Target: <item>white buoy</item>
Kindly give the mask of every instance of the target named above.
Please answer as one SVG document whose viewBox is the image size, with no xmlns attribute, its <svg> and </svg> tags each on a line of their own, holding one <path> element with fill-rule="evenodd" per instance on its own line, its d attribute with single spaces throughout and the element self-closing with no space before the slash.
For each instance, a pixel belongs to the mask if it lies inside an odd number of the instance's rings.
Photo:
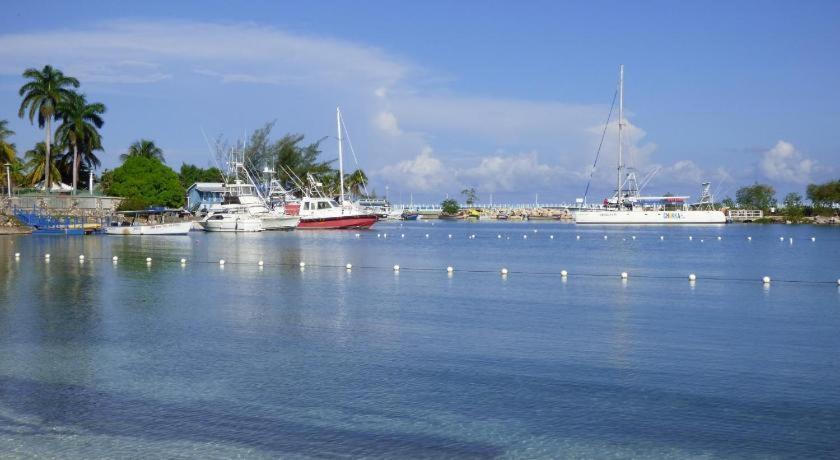
<svg viewBox="0 0 840 460">
<path fill-rule="evenodd" d="M 561 273 L 561 277 L 565 277 L 564 278 L 568 276 L 568 272 L 565 270 L 561 270 L 560 275 Z"/>
<path fill-rule="evenodd" d="M 394 271 L 398 271 L 400 270 L 400 266 L 398 265 L 394 265 L 393 268 Z"/>
<path fill-rule="evenodd" d="M 358 234 L 357 232 L 355 235 L 356 238 L 359 238 L 360 236 L 359 232 Z"/>
<path fill-rule="evenodd" d="M 635 240 L 636 238 L 636 237 L 634 234 L 631 238 L 633 239 L 631 240 Z"/>
<path fill-rule="evenodd" d="M 455 269 L 451 266 L 448 266 L 446 270 L 448 273 L 452 273 L 454 270 Z"/>
<path fill-rule="evenodd" d="M 537 233 L 538 231 L 539 230 L 535 229 L 534 228 L 533 233 Z"/>
<path fill-rule="evenodd" d="M 84 260 L 85 258 L 85 256 L 83 255 L 79 255 L 79 260 Z"/>
<path fill-rule="evenodd" d="M 608 236 L 606 235 L 604 235 L 603 239 L 606 240 L 608 239 Z"/>
<path fill-rule="evenodd" d="M 792 244 L 793 244 L 793 238 L 791 238 L 793 237 L 789 238 L 789 243 Z"/>
<path fill-rule="evenodd" d="M 626 272 L 622 272 L 621 275 L 620 275 L 622 279 L 627 279 L 628 277 L 628 273 Z"/>
<path fill-rule="evenodd" d="M 380 238 L 381 236 L 381 234 L 379 233 L 377 233 L 377 238 Z"/>
<path fill-rule="evenodd" d="M 20 253 L 15 252 L 17 253 L 14 254 L 15 258 L 19 258 L 20 257 Z"/>
<path fill-rule="evenodd" d="M 118 256 L 113 256 L 112 259 L 113 262 L 117 262 L 119 260 Z"/>
<path fill-rule="evenodd" d="M 501 239 L 502 237 L 499 233 L 497 236 L 497 239 Z"/>
<path fill-rule="evenodd" d="M 258 266 L 261 267 L 265 266 L 264 265 L 264 261 L 263 260 L 259 260 L 258 262 Z"/>
<path fill-rule="evenodd" d="M 811 241 L 814 242 L 815 242 L 816 238 L 815 237 L 811 237 Z"/>
<path fill-rule="evenodd" d="M 751 241 L 752 237 L 751 239 L 751 236 L 748 236 L 747 239 L 749 241 Z"/>
<path fill-rule="evenodd" d="M 771 280 L 772 279 L 768 276 L 764 276 L 762 279 L 763 283 L 766 284 L 770 284 Z"/>
<path fill-rule="evenodd" d="M 527 239 L 528 236 L 527 235 L 523 235 L 523 239 Z"/>
<path fill-rule="evenodd" d="M 704 241 L 704 239 L 700 239 L 700 242 L 703 243 Z"/>
<path fill-rule="evenodd" d="M 403 234 L 401 234 L 401 238 L 404 238 L 406 236 Z"/>
<path fill-rule="evenodd" d="M 48 253 L 47 252 L 44 256 L 45 259 L 49 260 L 50 258 L 50 254 Z"/>
<path fill-rule="evenodd" d="M 664 236 L 660 236 L 660 240 L 664 240 Z"/>
<path fill-rule="evenodd" d="M 448 234 L 448 238 L 451 239 L 452 238 L 452 234 Z"/>
<path fill-rule="evenodd" d="M 225 260 L 224 259 L 220 259 L 219 261 L 219 265 L 222 266 L 225 264 Z"/>
<path fill-rule="evenodd" d="M 840 285 L 840 278 L 838 278 L 837 283 L 839 287 Z"/>
<path fill-rule="evenodd" d="M 722 238 L 723 237 L 719 236 L 718 235 L 717 240 L 721 241 L 719 240 L 722 240 Z"/>
<path fill-rule="evenodd" d="M 580 240 L 580 235 L 576 235 L 576 240 Z"/>
<path fill-rule="evenodd" d="M 151 263 L 152 262 L 152 258 L 151 257 L 147 257 L 146 260 L 147 263 Z"/>
<path fill-rule="evenodd" d="M 306 265 L 307 264 L 303 261 L 302 260 L 299 264 L 300 269 L 301 268 L 304 268 Z"/>
<path fill-rule="evenodd" d="M 779 237 L 780 242 L 781 241 L 784 241 L 784 237 Z"/>
<path fill-rule="evenodd" d="M 180 261 L 181 265 L 185 265 L 187 261 L 185 258 L 181 258 Z"/>
<path fill-rule="evenodd" d="M 383 238 L 387 238 L 387 233 L 383 233 Z"/>
<path fill-rule="evenodd" d="M 694 273 L 690 273 L 688 276 L 689 281 L 695 281 L 696 279 L 696 275 Z"/>
<path fill-rule="evenodd" d="M 425 234 L 425 238 L 429 239 L 427 238 L 429 238 L 429 234 L 427 234 L 429 233 Z"/>
<path fill-rule="evenodd" d="M 693 240 L 693 236 L 689 236 L 688 238 L 690 241 Z"/>
<path fill-rule="evenodd" d="M 347 270 L 351 270 L 352 268 L 352 264 L 348 263 L 345 266 L 345 267 Z"/>
<path fill-rule="evenodd" d="M 508 273 L 508 269 L 506 268 L 502 268 L 501 271 L 501 275 L 507 275 Z"/>
</svg>

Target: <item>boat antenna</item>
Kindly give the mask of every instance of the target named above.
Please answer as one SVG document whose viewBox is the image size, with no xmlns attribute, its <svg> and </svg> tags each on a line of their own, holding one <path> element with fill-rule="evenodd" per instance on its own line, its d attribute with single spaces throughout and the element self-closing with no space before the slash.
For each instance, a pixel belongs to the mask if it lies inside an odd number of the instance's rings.
<svg viewBox="0 0 840 460">
<path fill-rule="evenodd" d="M 622 160 L 622 131 L 624 122 L 623 111 L 624 73 L 624 67 L 622 63 L 620 66 L 619 89 L 619 109 L 618 132 L 618 155 L 617 178 L 617 187 L 616 194 L 617 200 L 616 204 L 620 205 L 622 182 L 622 171 L 623 167 Z"/>
<path fill-rule="evenodd" d="M 344 133 L 347 137 L 347 141 L 357 169 L 361 169 L 352 144 L 350 133 L 346 126 L 342 116 L 341 123 Z M 366 187 L 366 181 L 362 181 L 362 185 L 365 195 L 370 195 Z"/>
<path fill-rule="evenodd" d="M 603 144 L 608 126 L 615 106 L 616 99 L 618 94 L 618 89 L 614 93 L 609 111 L 608 116 L 603 129 L 601 138 L 597 149 L 595 158 L 586 187 L 583 199 L 585 204 L 591 183 L 597 164 Z"/>
<path fill-rule="evenodd" d="M 227 182 L 227 178 L 225 176 L 223 168 L 219 164 L 218 158 L 216 156 L 213 149 L 210 144 L 209 139 L 203 127 L 200 127 L 200 129 L 204 138 L 208 148 L 208 152 L 211 154 L 211 158 L 214 164 L 221 174 L 224 182 Z"/>
<path fill-rule="evenodd" d="M 340 201 L 342 207 L 345 201 L 344 192 L 344 183 L 343 160 L 342 133 L 341 125 L 342 126 L 340 107 L 336 107 L 336 120 L 338 140 L 338 149 L 339 171 L 340 175 L 339 179 L 340 185 Z"/>
</svg>

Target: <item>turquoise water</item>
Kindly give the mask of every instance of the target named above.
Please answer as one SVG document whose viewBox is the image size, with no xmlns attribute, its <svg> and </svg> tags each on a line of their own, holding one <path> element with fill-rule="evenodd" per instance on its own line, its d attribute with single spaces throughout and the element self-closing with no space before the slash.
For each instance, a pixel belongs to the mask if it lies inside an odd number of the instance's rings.
<svg viewBox="0 0 840 460">
<path fill-rule="evenodd" d="M 236 235 L 196 233 L 186 237 L 0 237 L 0 452 L 7 457 L 105 458 L 490 457 L 537 458 L 578 457 L 827 458 L 840 454 L 840 230 L 807 226 L 644 227 L 602 228 L 553 223 L 421 222 L 380 224 L 367 232 L 317 231 Z"/>
</svg>

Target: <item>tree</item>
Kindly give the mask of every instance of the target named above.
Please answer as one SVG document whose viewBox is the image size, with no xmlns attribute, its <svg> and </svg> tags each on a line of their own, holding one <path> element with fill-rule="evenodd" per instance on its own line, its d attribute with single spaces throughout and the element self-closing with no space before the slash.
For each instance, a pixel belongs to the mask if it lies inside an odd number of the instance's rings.
<svg viewBox="0 0 840 460">
<path fill-rule="evenodd" d="M 134 206 L 145 207 L 153 205 L 176 207 L 182 206 L 185 198 L 184 189 L 181 185 L 177 173 L 165 165 L 157 158 L 138 155 L 128 157 L 122 165 L 114 170 L 103 173 L 102 183 L 104 191 L 109 195 L 128 198 L 127 202 Z"/>
<path fill-rule="evenodd" d="M 470 187 L 461 191 L 461 194 L 465 196 L 465 203 L 469 206 L 471 206 L 477 202 L 478 198 L 474 187 Z"/>
<path fill-rule="evenodd" d="M 101 147 L 101 136 L 98 130 L 103 126 L 104 122 L 101 116 L 106 110 L 105 106 L 100 103 L 88 104 L 84 95 L 75 93 L 58 102 L 56 117 L 63 121 L 56 131 L 56 138 L 72 148 L 72 182 L 73 192 L 76 193 L 81 159 L 79 152 L 79 146 L 88 147 L 81 153 L 91 155 L 93 150 Z M 90 158 L 87 162 L 90 166 Z"/>
<path fill-rule="evenodd" d="M 252 134 L 244 151 L 245 164 L 251 169 L 260 171 L 265 167 L 269 167 L 276 171 L 280 182 L 289 188 L 294 180 L 293 175 L 305 181 L 307 174 L 311 174 L 322 182 L 332 182 L 332 178 L 327 176 L 336 174 L 331 165 L 336 160 L 320 160 L 321 153 L 320 144 L 326 137 L 307 145 L 302 145 L 305 136 L 301 134 L 287 134 L 273 143 L 268 139 L 275 122 L 266 124 Z"/>
<path fill-rule="evenodd" d="M 27 185 L 34 186 L 43 180 L 47 191 L 50 191 L 50 186 L 46 184 L 47 170 L 50 177 L 60 177 L 61 174 L 56 161 L 49 158 L 50 149 L 47 148 L 43 142 L 38 142 L 34 148 L 25 152 L 25 168 L 27 172 L 25 179 Z M 54 144 L 53 148 L 57 147 Z"/>
<path fill-rule="evenodd" d="M 766 210 L 776 205 L 775 194 L 775 189 L 769 185 L 756 183 L 753 185 L 740 188 L 736 193 L 736 200 L 741 208 Z"/>
<path fill-rule="evenodd" d="M 830 208 L 840 206 L 840 180 L 835 180 L 820 184 L 809 184 L 806 190 L 806 194 L 809 200 L 813 203 L 815 208 Z"/>
<path fill-rule="evenodd" d="M 9 143 L 8 138 L 16 133 L 8 128 L 8 120 L 0 120 L 0 181 L 2 181 L 2 185 L 0 187 L 6 187 L 7 182 L 6 177 L 6 169 L 5 164 L 9 164 L 14 167 L 18 165 L 19 161 L 17 157 L 16 147 L 14 143 Z"/>
<path fill-rule="evenodd" d="M 726 208 L 730 208 L 730 209 L 735 207 L 735 203 L 733 199 L 730 197 L 726 197 L 721 201 L 721 205 Z"/>
<path fill-rule="evenodd" d="M 212 167 L 205 169 L 190 164 L 182 163 L 179 173 L 179 180 L 181 184 L 185 189 L 197 182 L 218 182 L 224 179 L 222 173 L 217 167 Z"/>
<path fill-rule="evenodd" d="M 366 186 L 368 179 L 364 171 L 360 169 L 356 169 L 356 170 L 345 176 L 345 186 L 348 193 L 352 196 L 362 196 L 366 190 Z"/>
<path fill-rule="evenodd" d="M 783 201 L 785 208 L 802 208 L 802 197 L 799 193 L 793 192 L 789 192 L 785 197 Z"/>
<path fill-rule="evenodd" d="M 142 157 L 155 159 L 162 163 L 165 163 L 164 154 L 161 148 L 155 145 L 154 141 L 146 139 L 141 139 L 136 141 L 129 146 L 128 151 L 120 156 L 120 160 L 124 162 L 131 157 Z"/>
<path fill-rule="evenodd" d="M 60 102 L 70 97 L 74 93 L 70 88 L 79 88 L 79 81 L 72 77 L 65 76 L 61 71 L 47 64 L 41 71 L 33 68 L 26 69 L 23 73 L 23 77 L 30 80 L 20 88 L 19 94 L 23 99 L 20 106 L 18 116 L 23 119 L 28 109 L 28 116 L 30 123 L 34 123 L 37 114 L 38 127 L 45 128 L 45 163 L 49 165 L 51 156 L 52 138 L 51 123 Z M 51 185 L 51 168 L 47 168 L 45 180 L 46 188 L 49 192 Z"/>
<path fill-rule="evenodd" d="M 453 199 L 449 198 L 442 201 L 441 204 L 441 208 L 442 214 L 447 215 L 455 215 L 460 211 L 460 207 L 457 201 Z"/>
</svg>

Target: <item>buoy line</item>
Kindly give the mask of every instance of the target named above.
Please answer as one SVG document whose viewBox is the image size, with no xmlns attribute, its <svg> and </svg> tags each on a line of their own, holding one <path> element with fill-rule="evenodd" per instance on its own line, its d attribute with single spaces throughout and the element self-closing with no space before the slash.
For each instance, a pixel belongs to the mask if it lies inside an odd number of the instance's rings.
<svg viewBox="0 0 840 460">
<path fill-rule="evenodd" d="M 480 269 L 460 268 L 456 270 L 452 265 L 444 267 L 408 267 L 397 264 L 388 266 L 354 265 L 350 263 L 340 264 L 314 264 L 306 262 L 286 263 L 273 263 L 262 260 L 246 262 L 230 261 L 224 259 L 206 260 L 198 260 L 182 258 L 162 258 L 154 260 L 162 261 L 159 265 L 176 265 L 185 266 L 189 260 L 190 265 L 216 265 L 223 269 L 226 265 L 241 266 L 269 267 L 286 268 L 315 268 L 355 270 L 387 271 L 392 272 L 440 272 L 452 274 L 456 273 L 517 275 L 562 277 L 564 279 L 577 277 L 604 278 L 613 278 L 617 277 L 625 281 L 637 278 L 644 279 L 683 280 L 687 278 L 692 282 L 710 281 L 719 282 L 731 282 L 760 283 L 767 285 L 779 283 L 820 285 L 827 284 L 840 286 L 840 279 L 832 280 L 813 280 L 779 279 L 765 275 L 755 278 L 733 277 L 707 276 L 693 272 L 687 272 L 681 275 L 669 275 L 639 274 L 622 271 L 611 273 L 592 273 L 575 271 L 571 273 L 564 269 L 550 272 L 544 271 L 512 270 L 506 267 Z M 79 261 L 97 260 L 102 261 L 125 262 L 126 259 L 117 256 L 105 257 L 80 256 Z M 152 257 L 137 257 L 136 262 L 151 265 Z M 50 260 L 50 255 L 45 253 L 44 258 Z"/>
</svg>

